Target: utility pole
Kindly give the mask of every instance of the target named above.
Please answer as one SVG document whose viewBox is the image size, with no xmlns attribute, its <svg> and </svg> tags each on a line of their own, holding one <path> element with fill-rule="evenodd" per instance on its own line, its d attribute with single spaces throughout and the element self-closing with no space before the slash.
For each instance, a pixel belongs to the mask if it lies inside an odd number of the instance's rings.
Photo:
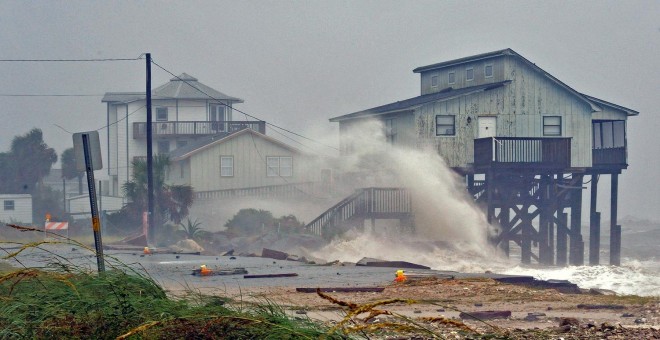
<svg viewBox="0 0 660 340">
<path fill-rule="evenodd" d="M 146 128 L 147 150 L 147 179 L 148 201 L 148 223 L 147 244 L 152 245 L 155 239 L 154 236 L 155 231 L 154 220 L 154 199 L 153 176 L 153 166 L 152 162 L 153 158 L 152 139 L 152 110 L 151 87 L 151 54 L 146 52 L 146 103 L 147 117 Z"/>
</svg>

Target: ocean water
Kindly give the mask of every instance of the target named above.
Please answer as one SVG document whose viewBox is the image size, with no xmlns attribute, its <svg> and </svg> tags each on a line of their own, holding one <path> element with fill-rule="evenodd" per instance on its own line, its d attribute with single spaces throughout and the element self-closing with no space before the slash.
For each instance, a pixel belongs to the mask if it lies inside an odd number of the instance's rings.
<svg viewBox="0 0 660 340">
<path fill-rule="evenodd" d="M 479 273 L 490 271 L 503 274 L 532 276 L 538 279 L 548 279 L 567 280 L 587 289 L 592 288 L 609 289 L 620 294 L 646 296 L 660 296 L 660 260 L 639 260 L 623 257 L 621 266 L 599 265 L 595 266 L 539 267 L 521 266 L 519 258 L 508 258 L 497 250 L 489 247 L 476 247 L 472 244 L 449 243 L 438 240 L 432 240 L 427 237 L 417 237 L 398 234 L 380 234 L 367 232 L 349 235 L 343 240 L 335 240 L 327 246 L 309 254 L 315 257 L 322 258 L 328 261 L 337 260 L 348 262 L 357 262 L 363 257 L 369 257 L 390 260 L 408 261 L 428 266 L 436 270 L 450 270 L 462 272 Z"/>
</svg>

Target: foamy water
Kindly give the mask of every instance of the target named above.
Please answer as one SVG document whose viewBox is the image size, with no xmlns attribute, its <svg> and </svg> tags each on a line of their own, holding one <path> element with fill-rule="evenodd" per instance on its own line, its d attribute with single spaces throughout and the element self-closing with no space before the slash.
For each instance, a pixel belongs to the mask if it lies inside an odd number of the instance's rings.
<svg viewBox="0 0 660 340">
<path fill-rule="evenodd" d="M 660 296 L 660 263 L 655 261 L 636 261 L 625 258 L 621 267 L 601 266 L 577 266 L 539 269 L 519 266 L 519 259 L 510 259 L 489 244 L 488 237 L 490 230 L 483 211 L 475 206 L 473 198 L 468 195 L 461 178 L 452 171 L 433 148 L 416 148 L 412 149 L 396 148 L 384 143 L 383 126 L 377 122 L 368 122 L 355 128 L 355 134 L 343 136 L 352 143 L 360 146 L 355 152 L 342 158 L 343 171 L 370 175 L 354 184 L 358 186 L 395 186 L 409 188 L 412 198 L 416 235 L 402 234 L 377 225 L 376 232 L 354 232 L 334 241 L 322 249 L 309 255 L 330 261 L 335 260 L 355 262 L 364 257 L 405 261 L 426 265 L 434 269 L 478 273 L 489 271 L 505 274 L 529 275 L 541 279 L 553 279 L 568 280 L 584 288 L 596 288 L 609 289 L 621 294 L 632 294 L 646 296 Z"/>
<path fill-rule="evenodd" d="M 436 270 L 449 270 L 472 273 L 482 273 L 486 271 L 514 275 L 528 275 L 540 279 L 568 280 L 582 288 L 597 288 L 611 290 L 623 295 L 660 296 L 660 262 L 653 260 L 642 261 L 624 258 L 621 266 L 578 266 L 535 268 L 519 265 L 519 259 L 509 259 L 493 248 L 485 248 L 480 251 L 468 250 L 473 247 L 464 247 L 459 243 L 449 244 L 439 241 L 431 241 L 417 236 L 379 234 L 370 232 L 358 233 L 353 232 L 341 240 L 337 239 L 327 246 L 310 255 L 328 260 L 338 260 L 348 262 L 356 262 L 365 257 L 369 257 L 387 260 L 407 261 L 428 266 Z"/>
</svg>

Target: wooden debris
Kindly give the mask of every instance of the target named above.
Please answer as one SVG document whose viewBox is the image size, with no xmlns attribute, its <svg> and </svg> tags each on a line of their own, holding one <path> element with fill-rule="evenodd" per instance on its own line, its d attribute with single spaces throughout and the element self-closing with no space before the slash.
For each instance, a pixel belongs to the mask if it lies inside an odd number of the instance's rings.
<svg viewBox="0 0 660 340">
<path fill-rule="evenodd" d="M 607 304 L 578 304 L 577 307 L 579 309 L 609 309 L 616 310 L 625 309 L 625 306 L 621 305 Z"/>
<path fill-rule="evenodd" d="M 215 270 L 211 270 L 211 271 L 207 273 L 203 273 L 202 274 L 201 269 L 196 269 L 192 271 L 192 275 L 197 276 L 211 276 L 232 275 L 247 274 L 248 272 L 245 268 L 237 267 L 238 268 L 234 268 Z"/>
<path fill-rule="evenodd" d="M 318 289 L 322 292 L 381 292 L 386 288 L 382 287 L 338 287 L 334 288 L 296 288 L 296 292 L 307 293 L 316 293 Z"/>
<path fill-rule="evenodd" d="M 270 258 L 278 260 L 286 260 L 289 256 L 287 253 L 279 251 L 266 248 L 263 248 L 261 257 L 266 258 Z"/>
<path fill-rule="evenodd" d="M 462 319 L 490 320 L 491 319 L 500 319 L 507 318 L 511 317 L 511 311 L 475 311 L 469 313 L 465 312 L 461 312 L 458 316 Z"/>
<path fill-rule="evenodd" d="M 264 274 L 248 275 L 244 275 L 245 280 L 246 279 L 259 278 L 269 278 L 288 277 L 295 277 L 299 275 L 296 273 L 282 273 L 280 274 Z"/>
</svg>

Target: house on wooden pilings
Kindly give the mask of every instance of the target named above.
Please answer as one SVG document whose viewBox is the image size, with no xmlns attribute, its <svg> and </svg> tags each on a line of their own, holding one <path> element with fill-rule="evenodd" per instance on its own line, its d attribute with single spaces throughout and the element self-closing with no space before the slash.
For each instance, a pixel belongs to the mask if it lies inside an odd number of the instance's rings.
<svg viewBox="0 0 660 340">
<path fill-rule="evenodd" d="M 591 182 L 589 264 L 599 264 L 600 217 L 596 203 L 598 178 L 603 174 L 611 177 L 611 204 L 610 263 L 618 265 L 620 256 L 620 227 L 617 223 L 617 204 L 618 176 L 627 166 L 627 139 L 626 122 L 629 116 L 639 115 L 637 111 L 581 93 L 564 83 L 511 49 L 506 49 L 420 67 L 412 71 L 421 75 L 421 95 L 411 98 L 330 119 L 339 123 L 341 151 L 346 154 L 359 147 L 348 138 L 366 120 L 378 120 L 382 122 L 387 142 L 399 146 L 417 148 L 431 148 L 437 151 L 454 170 L 465 176 L 468 189 L 486 209 L 489 222 L 498 227 L 498 236 L 492 240 L 507 252 L 512 241 L 521 248 L 522 262 L 529 263 L 533 259 L 542 264 L 581 264 L 585 261 L 581 227 L 581 211 L 584 183 Z"/>
</svg>

